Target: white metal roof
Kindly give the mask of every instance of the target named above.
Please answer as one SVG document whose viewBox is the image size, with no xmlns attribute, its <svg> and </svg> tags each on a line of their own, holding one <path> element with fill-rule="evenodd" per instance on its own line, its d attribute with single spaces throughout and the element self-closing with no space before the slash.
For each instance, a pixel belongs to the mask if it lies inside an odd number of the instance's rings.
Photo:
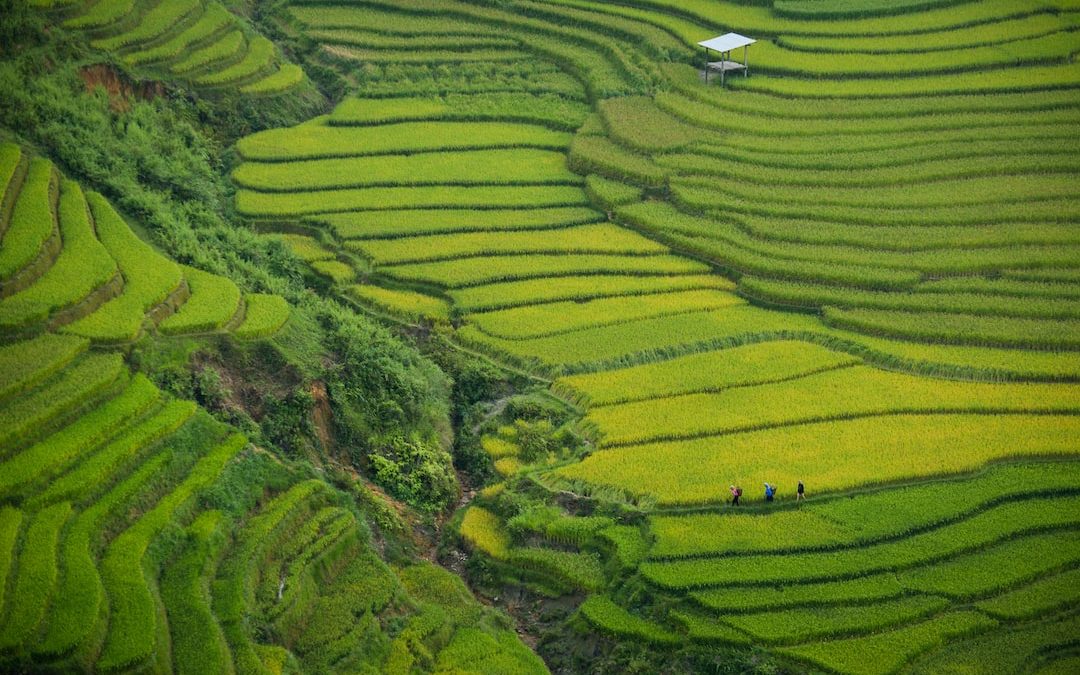
<svg viewBox="0 0 1080 675">
<path fill-rule="evenodd" d="M 727 33 L 727 34 L 699 42 L 698 45 L 702 46 L 717 52 L 725 52 L 755 43 L 755 39 L 750 38 L 734 33 Z"/>
</svg>

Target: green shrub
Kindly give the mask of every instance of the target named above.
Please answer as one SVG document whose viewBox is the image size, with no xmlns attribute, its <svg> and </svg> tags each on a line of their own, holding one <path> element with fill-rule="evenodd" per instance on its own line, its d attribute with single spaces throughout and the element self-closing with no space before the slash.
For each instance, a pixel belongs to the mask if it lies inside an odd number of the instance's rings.
<svg viewBox="0 0 1080 675">
<path fill-rule="evenodd" d="M 443 510 L 457 494 L 458 488 L 452 469 L 452 459 L 435 439 L 425 439 L 415 436 L 410 438 L 399 435 L 389 435 L 379 439 L 373 439 L 367 458 L 370 463 L 374 479 L 392 495 L 416 508 L 433 512 Z"/>
</svg>

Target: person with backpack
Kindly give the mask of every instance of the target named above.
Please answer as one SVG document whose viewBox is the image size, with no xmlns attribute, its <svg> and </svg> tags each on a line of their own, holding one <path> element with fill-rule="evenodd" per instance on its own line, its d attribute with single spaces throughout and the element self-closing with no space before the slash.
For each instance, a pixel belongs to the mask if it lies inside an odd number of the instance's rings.
<svg viewBox="0 0 1080 675">
<path fill-rule="evenodd" d="M 742 488 L 735 485 L 731 485 L 729 488 L 733 496 L 732 503 L 733 506 L 739 506 L 739 500 L 742 495 Z"/>
<path fill-rule="evenodd" d="M 765 489 L 765 498 L 766 502 L 770 502 L 774 501 L 774 496 L 776 491 L 776 487 L 766 482 L 764 483 Z"/>
<path fill-rule="evenodd" d="M 796 501 L 805 500 L 805 490 L 804 486 L 803 481 L 799 480 L 797 487 L 797 494 Z"/>
</svg>

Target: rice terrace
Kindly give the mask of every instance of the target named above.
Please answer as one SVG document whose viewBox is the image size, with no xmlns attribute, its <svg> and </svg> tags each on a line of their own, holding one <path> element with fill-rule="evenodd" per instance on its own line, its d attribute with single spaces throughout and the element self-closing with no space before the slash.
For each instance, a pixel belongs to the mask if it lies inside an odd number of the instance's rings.
<svg viewBox="0 0 1080 675">
<path fill-rule="evenodd" d="M 1080 0 L 0 0 L 0 673 L 599 673 L 1080 674 Z"/>
</svg>

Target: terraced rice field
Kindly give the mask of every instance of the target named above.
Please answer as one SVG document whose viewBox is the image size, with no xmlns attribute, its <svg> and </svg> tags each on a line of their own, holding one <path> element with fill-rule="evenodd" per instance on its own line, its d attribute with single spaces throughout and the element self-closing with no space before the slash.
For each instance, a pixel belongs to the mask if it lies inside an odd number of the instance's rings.
<svg viewBox="0 0 1080 675">
<path fill-rule="evenodd" d="M 49 332 L 82 337 L 103 345 L 128 343 L 148 332 L 170 335 L 200 333 L 231 332 L 236 335 L 273 333 L 288 320 L 288 307 L 280 297 L 268 302 L 258 295 L 243 295 L 231 280 L 177 264 L 137 237 L 119 213 L 97 192 L 84 193 L 78 183 L 63 178 L 49 161 L 23 152 L 17 145 L 5 144 L 1 149 L 13 162 L 4 199 L 13 205 L 3 233 L 4 255 L 12 268 L 0 283 L 0 331 L 8 340 L 31 337 Z"/>
<path fill-rule="evenodd" d="M 170 336 L 217 333 L 248 339 L 273 335 L 289 320 L 291 308 L 279 295 L 245 294 L 229 279 L 176 263 L 140 239 L 104 197 L 64 178 L 51 163 L 9 143 L 0 146 L 4 181 L 3 258 L 7 266 L 0 289 L 0 575 L 0 668 L 6 671 L 107 672 L 270 673 L 286 662 L 306 671 L 409 667 L 416 649 L 445 669 L 484 668 L 506 672 L 543 672 L 542 662 L 468 593 L 459 578 L 427 562 L 393 570 L 374 553 L 368 528 L 348 495 L 287 467 L 192 401 L 178 400 L 126 366 L 124 346 L 140 335 Z M 402 624 L 395 643 L 382 632 L 380 621 L 391 619 Z M 422 643 L 430 630 L 440 635 L 435 655 Z"/>
<path fill-rule="evenodd" d="M 355 3 L 291 2 L 289 11 L 331 65 L 347 73 L 355 90 L 329 114 L 293 128 L 261 132 L 239 142 L 237 210 L 268 231 L 307 232 L 286 241 L 356 303 L 407 322 L 450 325 L 458 343 L 552 381 L 551 392 L 581 408 L 579 430 L 595 443 L 591 455 L 548 462 L 525 457 L 510 433 L 484 439 L 498 473 L 546 488 L 622 503 L 643 516 L 640 524 L 562 514 L 503 517 L 495 487 L 463 516 L 461 535 L 480 554 L 558 589 L 588 594 L 579 614 L 601 633 L 662 646 L 687 642 L 763 646 L 797 667 L 842 672 L 1013 672 L 1030 656 L 1049 668 L 1075 666 L 1079 518 L 1080 251 L 1078 6 L 1070 0 L 894 3 L 786 0 L 749 4 L 719 0 L 524 0 L 501 3 L 363 0 Z M 751 76 L 731 76 L 727 89 L 702 83 L 696 42 L 730 30 L 759 38 L 750 51 Z M 779 502 L 765 504 L 758 496 L 765 480 L 780 485 Z M 726 505 L 735 483 L 746 488 L 745 510 Z M 798 480 L 806 482 L 809 502 L 792 503 Z"/>
<path fill-rule="evenodd" d="M 218 0 L 99 0 L 93 1 L 43 0 L 34 4 L 52 7 L 65 15 L 64 27 L 90 33 L 94 47 L 111 53 L 125 65 L 171 79 L 179 78 L 199 88 L 208 90 L 230 88 L 249 96 L 275 95 L 297 88 L 305 79 L 301 67 L 287 61 L 271 41 L 255 32 L 230 10 L 229 5 Z"/>
</svg>

